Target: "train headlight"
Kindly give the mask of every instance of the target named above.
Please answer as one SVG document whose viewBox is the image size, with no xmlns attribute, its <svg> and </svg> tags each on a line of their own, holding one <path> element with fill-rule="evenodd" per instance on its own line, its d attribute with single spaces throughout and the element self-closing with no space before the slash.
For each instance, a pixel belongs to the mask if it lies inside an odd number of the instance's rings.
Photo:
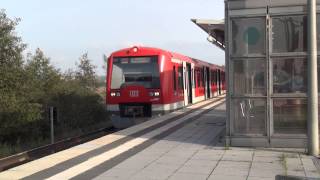
<svg viewBox="0 0 320 180">
<path fill-rule="evenodd" d="M 160 95 L 160 92 L 149 92 L 149 96 L 153 97 L 154 95 L 156 97 Z"/>
<path fill-rule="evenodd" d="M 133 52 L 135 52 L 135 54 L 138 50 L 138 48 L 137 47 L 133 47 Z"/>
<path fill-rule="evenodd" d="M 116 96 L 116 93 L 114 92 L 112 92 L 110 93 L 111 97 L 112 97 Z"/>
<path fill-rule="evenodd" d="M 119 97 L 121 95 L 120 92 L 116 92 L 116 96 Z"/>
</svg>

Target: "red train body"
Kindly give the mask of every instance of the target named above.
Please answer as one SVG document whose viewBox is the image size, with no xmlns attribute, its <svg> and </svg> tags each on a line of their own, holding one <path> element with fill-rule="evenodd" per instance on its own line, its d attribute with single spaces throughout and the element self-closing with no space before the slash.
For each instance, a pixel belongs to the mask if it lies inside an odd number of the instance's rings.
<svg viewBox="0 0 320 180">
<path fill-rule="evenodd" d="M 145 47 L 133 47 L 113 52 L 108 59 L 108 63 L 106 85 L 106 98 L 107 110 L 111 113 L 111 117 L 115 126 L 121 128 L 131 125 L 133 119 L 146 117 L 146 118 L 172 111 L 209 98 L 225 93 L 225 75 L 223 67 L 198 60 L 179 54 L 155 48 Z"/>
</svg>

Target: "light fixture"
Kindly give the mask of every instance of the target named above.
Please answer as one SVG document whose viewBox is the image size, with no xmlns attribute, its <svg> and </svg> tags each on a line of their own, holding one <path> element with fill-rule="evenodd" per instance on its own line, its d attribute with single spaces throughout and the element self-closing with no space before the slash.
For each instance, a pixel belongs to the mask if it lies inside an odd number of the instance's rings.
<svg viewBox="0 0 320 180">
<path fill-rule="evenodd" d="M 207 38 L 207 40 L 212 43 L 215 41 L 215 40 L 210 34 Z"/>
<path fill-rule="evenodd" d="M 149 92 L 149 96 L 154 97 L 152 96 L 158 97 L 160 94 L 160 92 L 156 92 L 158 91 L 154 92 Z"/>
<path fill-rule="evenodd" d="M 137 48 L 136 46 L 132 48 L 132 50 L 135 54 L 138 50 L 138 46 Z"/>
<path fill-rule="evenodd" d="M 119 97 L 121 95 L 120 92 L 112 92 L 110 93 L 111 97 L 115 97 L 115 96 Z"/>
</svg>

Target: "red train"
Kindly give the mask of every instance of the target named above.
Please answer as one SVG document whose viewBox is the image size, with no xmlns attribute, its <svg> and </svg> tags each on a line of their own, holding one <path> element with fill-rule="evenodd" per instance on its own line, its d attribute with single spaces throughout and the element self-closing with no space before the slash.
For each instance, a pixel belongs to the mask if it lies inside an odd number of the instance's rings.
<svg viewBox="0 0 320 180">
<path fill-rule="evenodd" d="M 144 47 L 134 47 L 120 50 L 112 53 L 108 59 L 107 77 L 106 81 L 107 85 L 106 96 L 107 111 L 111 113 L 111 118 L 115 127 L 122 128 L 129 126 L 139 119 L 149 118 L 153 116 L 163 114 L 215 96 L 225 93 L 225 73 L 223 67 L 198 60 L 179 54 L 156 48 Z"/>
</svg>

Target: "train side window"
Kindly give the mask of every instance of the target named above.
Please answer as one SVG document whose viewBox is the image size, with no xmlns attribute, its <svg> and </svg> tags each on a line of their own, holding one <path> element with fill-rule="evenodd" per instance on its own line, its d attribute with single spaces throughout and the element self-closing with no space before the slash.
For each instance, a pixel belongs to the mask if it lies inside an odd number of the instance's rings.
<svg viewBox="0 0 320 180">
<path fill-rule="evenodd" d="M 201 83 L 202 85 L 201 74 L 201 70 L 197 69 L 196 72 L 196 74 L 197 78 L 196 76 L 197 82 L 196 88 L 197 87 L 201 87 L 202 86 Z"/>
<path fill-rule="evenodd" d="M 202 78 L 203 74 L 202 70 L 203 69 L 199 70 L 199 87 L 202 87 L 202 83 L 203 77 Z"/>
<path fill-rule="evenodd" d="M 192 69 L 191 72 L 191 87 L 194 87 L 195 83 L 194 76 L 194 69 Z"/>
<path fill-rule="evenodd" d="M 198 71 L 196 68 L 195 73 L 195 87 L 198 87 L 199 86 L 198 82 L 199 84 L 199 78 Z"/>
<path fill-rule="evenodd" d="M 212 86 L 213 84 L 214 81 L 213 80 L 213 73 L 211 69 L 210 72 L 210 81 Z"/>
<path fill-rule="evenodd" d="M 178 68 L 178 85 L 179 89 L 183 89 L 183 68 L 184 67 L 180 66 Z"/>
<path fill-rule="evenodd" d="M 200 69 L 198 72 L 198 78 L 199 76 L 198 80 L 199 78 L 198 83 L 198 87 L 202 87 L 202 72 Z"/>
<path fill-rule="evenodd" d="M 187 74 L 185 73 L 187 73 L 184 67 L 184 75 L 185 79 L 184 77 L 185 85 L 185 89 L 187 89 Z"/>
<path fill-rule="evenodd" d="M 211 81 L 212 85 L 215 85 L 216 83 L 216 78 L 215 71 L 213 70 L 211 70 Z"/>
<path fill-rule="evenodd" d="M 176 84 L 176 69 L 174 65 L 173 67 L 173 79 L 174 91 L 178 90 L 177 89 Z"/>
<path fill-rule="evenodd" d="M 197 76 L 197 72 L 196 69 L 193 69 L 193 80 L 194 84 L 193 82 L 193 87 L 197 87 L 196 80 Z"/>
<path fill-rule="evenodd" d="M 216 70 L 214 73 L 215 75 L 215 79 L 214 77 L 215 81 L 215 84 L 217 84 L 218 78 L 218 74 Z"/>
</svg>

